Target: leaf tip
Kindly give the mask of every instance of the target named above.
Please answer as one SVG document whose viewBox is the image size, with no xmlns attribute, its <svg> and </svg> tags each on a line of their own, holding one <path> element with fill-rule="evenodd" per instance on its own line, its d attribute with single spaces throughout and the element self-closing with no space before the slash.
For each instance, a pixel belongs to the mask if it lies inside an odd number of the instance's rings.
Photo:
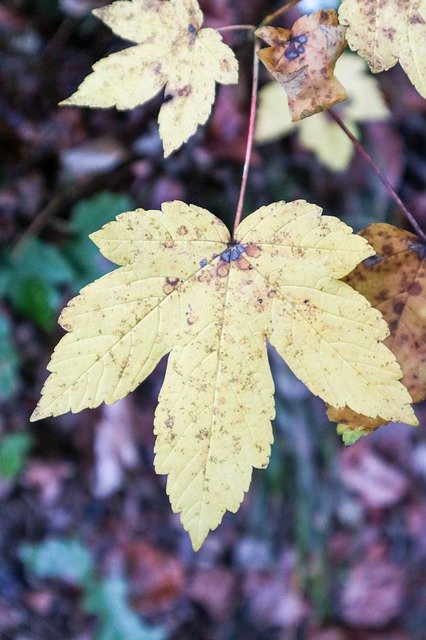
<svg viewBox="0 0 426 640">
<path fill-rule="evenodd" d="M 42 419 L 43 416 L 40 414 L 42 413 L 40 408 L 38 404 L 32 413 L 29 419 L 30 422 L 34 422 L 39 420 Z"/>
</svg>

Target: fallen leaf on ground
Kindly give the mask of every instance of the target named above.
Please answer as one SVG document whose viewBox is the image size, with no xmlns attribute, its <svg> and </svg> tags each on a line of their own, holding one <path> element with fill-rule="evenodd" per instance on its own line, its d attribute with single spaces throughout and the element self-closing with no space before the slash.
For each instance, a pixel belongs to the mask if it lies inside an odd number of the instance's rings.
<svg viewBox="0 0 426 640">
<path fill-rule="evenodd" d="M 395 467 L 384 461 L 378 456 L 369 450 L 359 445 L 355 448 L 350 448 L 342 450 L 340 459 L 342 480 L 346 486 L 360 497 L 364 505 L 370 508 L 385 508 L 392 507 L 403 498 L 407 491 L 409 484 L 407 478 Z"/>
<path fill-rule="evenodd" d="M 177 599 L 183 594 L 185 575 L 184 569 L 179 559 L 170 554 L 143 541 L 140 540 L 127 545 L 125 556 L 129 572 L 131 587 L 132 603 L 135 609 L 142 614 L 152 616 L 163 612 L 172 610 L 176 604 Z"/>
<path fill-rule="evenodd" d="M 195 133 L 198 125 L 205 124 L 210 114 L 215 95 L 215 83 L 234 84 L 238 79 L 238 64 L 232 50 L 223 42 L 218 31 L 208 28 L 201 29 L 203 15 L 196 0 L 120 0 L 92 12 L 119 36 L 138 44 L 112 54 L 96 63 L 91 74 L 86 78 L 75 93 L 60 104 L 96 107 L 116 107 L 120 110 L 131 109 L 151 99 L 164 87 L 166 100 L 161 107 L 158 120 L 166 157 L 185 142 Z"/>
<path fill-rule="evenodd" d="M 335 217 L 321 216 L 321 208 L 301 200 L 289 203 L 279 202 L 263 207 L 242 221 L 232 241 L 226 225 L 206 210 L 177 201 L 164 203 L 161 212 L 139 210 L 122 214 L 90 237 L 108 259 L 122 266 L 84 288 L 63 311 L 59 321 L 68 334 L 58 343 L 48 368 L 51 372 L 32 420 L 118 401 L 142 382 L 165 354 L 171 352 L 155 418 L 157 473 L 169 474 L 167 489 L 174 510 L 181 513 L 182 524 L 190 533 L 194 548 L 198 549 L 210 529 L 216 528 L 226 510 L 236 512 L 250 483 L 252 467 L 267 467 L 272 439 L 271 420 L 274 416 L 273 385 L 266 350 L 267 338 L 311 391 L 336 407 L 348 406 L 371 417 L 386 416 L 388 420 L 416 422 L 407 390 L 398 381 L 402 373 L 392 353 L 381 342 L 387 335 L 387 325 L 364 297 L 339 280 L 374 251 L 363 237 L 352 234 L 350 228 Z"/>
<path fill-rule="evenodd" d="M 372 245 L 376 253 L 359 264 L 354 271 L 343 280 L 368 299 L 370 303 L 382 313 L 389 326 L 390 334 L 384 342 L 394 354 L 403 372 L 402 382 L 408 390 L 414 403 L 426 399 L 426 243 L 410 232 L 387 224 L 382 223 L 370 225 L 359 233 Z M 330 419 L 341 423 L 340 430 L 348 440 L 364 435 L 388 421 L 384 419 L 371 420 L 347 408 L 337 410 L 331 407 L 327 412 Z"/>
<path fill-rule="evenodd" d="M 261 570 L 250 569 L 245 573 L 242 591 L 244 598 L 247 602 L 248 616 L 256 625 L 281 628 L 294 628 L 301 624 L 307 616 L 308 608 L 304 601 L 296 570 L 296 556 L 290 551 L 283 554 L 279 562 L 275 561 L 276 565 L 274 571 L 265 569 Z"/>
<path fill-rule="evenodd" d="M 344 622 L 350 626 L 358 627 L 379 628 L 386 626 L 393 618 L 399 614 L 404 603 L 406 574 L 403 568 L 392 563 L 367 557 L 351 570 L 343 586 L 341 594 L 341 604 L 340 615 Z M 390 637 L 386 633 L 386 638 Z"/>
<path fill-rule="evenodd" d="M 234 594 L 233 591 L 235 584 L 235 576 L 232 571 L 220 566 L 209 568 L 199 568 L 193 576 L 190 584 L 186 591 L 187 595 L 193 600 L 201 605 L 206 609 L 213 620 L 222 621 L 228 617 L 231 612 Z"/>
<path fill-rule="evenodd" d="M 426 98 L 426 7 L 425 0 L 402 1 L 398 0 L 343 0 L 339 10 L 340 23 L 347 27 L 346 35 L 349 46 L 367 61 L 371 69 L 375 73 L 389 69 L 399 62 L 418 91 Z"/>
<path fill-rule="evenodd" d="M 273 76 L 284 88 L 288 96 L 288 103 L 293 122 L 325 110 L 347 98 L 346 91 L 334 74 L 334 68 L 337 60 L 345 48 L 345 29 L 338 24 L 337 13 L 333 10 L 323 10 L 309 16 L 303 16 L 296 21 L 291 30 L 278 27 L 261 27 L 256 31 L 256 35 L 272 46 L 260 50 L 258 55 Z"/>
<path fill-rule="evenodd" d="M 102 417 L 96 428 L 94 445 L 95 453 L 95 484 L 94 491 L 96 496 L 104 497 L 119 489 L 123 484 L 125 470 L 135 468 L 138 463 L 138 452 L 134 440 L 132 428 L 133 419 L 131 402 L 129 398 L 125 398 L 112 405 L 104 405 Z"/>
<path fill-rule="evenodd" d="M 298 132 L 303 146 L 316 154 L 319 160 L 332 170 L 341 171 L 347 169 L 354 153 L 354 145 L 337 124 L 325 113 L 319 113 L 293 124 L 289 110 L 287 97 L 282 87 L 276 82 L 269 82 L 259 91 L 259 106 L 256 127 L 256 142 L 265 143 L 294 132 Z M 384 120 L 388 117 L 389 113 L 380 91 L 377 81 L 369 72 L 366 64 L 359 56 L 344 52 L 337 62 L 335 70 L 336 76 L 347 90 L 348 100 L 341 103 L 338 108 L 340 116 L 354 135 L 359 138 L 357 123 Z"/>
</svg>

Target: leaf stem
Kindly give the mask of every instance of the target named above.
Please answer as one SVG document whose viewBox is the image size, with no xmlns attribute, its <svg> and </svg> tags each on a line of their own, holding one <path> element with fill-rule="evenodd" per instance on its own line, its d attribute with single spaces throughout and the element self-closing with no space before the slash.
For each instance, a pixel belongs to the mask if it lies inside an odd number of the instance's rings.
<svg viewBox="0 0 426 640">
<path fill-rule="evenodd" d="M 333 119 L 352 142 L 357 150 L 370 165 L 387 190 L 390 196 L 396 203 L 420 238 L 426 241 L 426 234 L 421 228 L 411 212 L 407 208 L 402 201 L 388 180 L 360 142 L 346 126 L 338 114 L 333 109 L 329 109 L 328 112 Z"/>
<path fill-rule="evenodd" d="M 249 124 L 247 139 L 245 159 L 244 164 L 240 191 L 239 198 L 234 221 L 233 235 L 235 235 L 235 231 L 240 223 L 243 207 L 247 184 L 254 137 L 255 123 L 257 103 L 259 68 L 259 59 L 257 54 L 260 47 L 260 41 L 255 37 L 254 46 L 253 73 L 252 80 L 252 85 L 250 109 Z"/>
<path fill-rule="evenodd" d="M 266 26 L 270 24 L 278 17 L 284 13 L 297 4 L 301 0 L 289 0 L 285 5 L 270 14 L 267 15 L 261 23 L 260 26 Z"/>
<path fill-rule="evenodd" d="M 239 24 L 235 25 L 232 25 L 220 27 L 216 28 L 216 30 L 220 32 L 227 31 L 246 30 L 255 31 L 257 27 L 253 25 L 247 24 Z"/>
</svg>

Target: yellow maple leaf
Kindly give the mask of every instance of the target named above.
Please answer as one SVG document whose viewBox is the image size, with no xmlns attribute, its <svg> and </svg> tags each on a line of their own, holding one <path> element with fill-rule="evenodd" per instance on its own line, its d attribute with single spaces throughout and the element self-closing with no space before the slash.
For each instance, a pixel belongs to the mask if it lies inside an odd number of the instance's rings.
<svg viewBox="0 0 426 640">
<path fill-rule="evenodd" d="M 334 171 L 343 171 L 348 167 L 354 152 L 354 145 L 336 123 L 328 117 L 326 112 L 317 114 L 297 122 L 292 122 L 285 92 L 277 82 L 266 83 L 259 93 L 259 106 L 256 127 L 256 142 L 265 143 L 293 132 L 298 132 L 303 146 L 315 153 L 321 162 Z M 368 67 L 361 58 L 353 54 L 343 53 L 336 64 L 335 75 L 347 90 L 348 100 L 343 102 L 337 107 L 343 120 L 354 135 L 359 136 L 357 123 L 386 119 L 389 113 L 375 78 L 368 74 Z"/>
<path fill-rule="evenodd" d="M 198 125 L 205 124 L 210 114 L 215 95 L 215 83 L 232 84 L 238 81 L 238 64 L 232 50 L 225 44 L 217 31 L 210 28 L 201 28 L 203 16 L 196 0 L 120 0 L 92 12 L 118 35 L 137 44 L 98 61 L 93 68 L 93 72 L 83 81 L 76 93 L 60 104 L 96 107 L 116 107 L 121 110 L 131 109 L 151 99 L 164 87 L 167 100 L 162 105 L 158 118 L 160 135 L 163 141 L 165 157 L 180 146 L 196 131 Z"/>
<path fill-rule="evenodd" d="M 401 65 L 418 91 L 426 98 L 426 0 L 343 0 L 339 10 L 339 19 L 341 24 L 347 26 L 346 38 L 351 49 L 358 52 L 368 63 L 371 69 L 375 73 L 383 71 L 392 67 L 399 61 Z"/>
<path fill-rule="evenodd" d="M 163 204 L 162 211 L 135 211 L 122 214 L 91 236 L 105 257 L 122 266 L 84 288 L 61 313 L 60 323 L 68 332 L 57 345 L 48 368 L 51 372 L 32 420 L 116 401 L 138 386 L 164 354 L 171 352 L 155 418 L 156 447 L 155 470 L 169 475 L 167 488 L 174 511 L 181 512 L 182 522 L 197 550 L 210 530 L 217 526 L 226 510 L 236 511 L 250 482 L 252 467 L 266 467 L 272 441 L 271 420 L 274 416 L 273 387 L 265 346 L 268 339 L 310 390 L 336 407 L 349 406 L 362 414 L 416 423 L 407 389 L 398 381 L 402 372 L 392 353 L 381 343 L 389 331 L 379 312 L 347 284 L 338 281 L 375 250 L 337 218 L 321 215 L 321 208 L 301 200 L 289 203 L 278 202 L 257 210 L 240 224 L 232 241 L 225 225 L 208 211 L 176 201 Z"/>
</svg>

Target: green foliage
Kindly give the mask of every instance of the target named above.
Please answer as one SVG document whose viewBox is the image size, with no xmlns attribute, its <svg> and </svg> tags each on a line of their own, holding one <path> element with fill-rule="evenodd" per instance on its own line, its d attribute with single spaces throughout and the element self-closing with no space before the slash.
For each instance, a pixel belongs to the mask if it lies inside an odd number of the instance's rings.
<svg viewBox="0 0 426 640">
<path fill-rule="evenodd" d="M 27 432 L 20 432 L 7 435 L 0 439 L 0 477 L 7 479 L 14 479 L 20 474 L 26 462 L 27 456 L 31 448 L 33 441 L 32 437 Z"/>
<path fill-rule="evenodd" d="M 163 640 L 166 634 L 160 629 L 147 626 L 129 607 L 126 597 L 127 588 L 124 579 L 118 575 L 114 575 L 97 583 L 96 587 L 86 592 L 85 607 L 87 612 L 92 613 L 98 617 L 99 623 L 96 640 Z"/>
<path fill-rule="evenodd" d="M 88 236 L 96 230 L 114 219 L 117 214 L 134 209 L 134 202 L 126 195 L 109 192 L 101 192 L 88 199 L 80 201 L 72 210 L 70 221 L 70 230 L 74 236 L 65 249 L 64 254 L 72 265 L 74 272 L 74 276 L 72 284 L 73 291 L 77 292 L 88 283 L 109 271 L 110 263 L 101 257 L 96 247 Z"/>
<path fill-rule="evenodd" d="M 32 544 L 25 545 L 21 548 L 20 556 L 29 571 L 36 573 L 39 577 L 70 582 L 78 586 L 83 585 L 89 579 L 91 579 L 94 569 L 92 558 L 88 550 L 75 538 L 67 539 L 51 539 L 38 544 L 30 545 Z"/>
<path fill-rule="evenodd" d="M 134 208 L 134 203 L 125 195 L 108 192 L 101 192 L 89 199 L 79 202 L 72 210 L 70 221 L 71 239 L 64 249 L 60 250 L 48 242 L 35 238 L 30 239 L 16 255 L 9 251 L 4 251 L 0 256 L 0 298 L 9 300 L 16 311 L 26 318 L 33 320 L 39 327 L 48 332 L 53 328 L 62 295 L 62 289 L 65 284 L 75 293 L 91 281 L 99 277 L 109 271 L 109 262 L 101 257 L 88 235 L 124 211 Z M 6 360 L 0 348 L 0 377 L 2 374 L 2 361 Z M 0 335 L 4 335 L 7 330 L 0 320 Z"/>
<path fill-rule="evenodd" d="M 6 251 L 0 258 L 0 295 L 9 299 L 14 309 L 24 316 L 33 320 L 44 330 L 49 331 L 53 327 L 56 310 L 60 302 L 60 286 L 71 282 L 73 278 L 73 272 L 68 262 L 55 247 L 39 239 L 31 238 L 16 255 Z"/>
<path fill-rule="evenodd" d="M 28 572 L 32 572 L 42 578 L 60 581 L 70 582 L 81 588 L 83 592 L 83 604 L 85 612 L 97 616 L 98 622 L 95 640 L 164 640 L 165 634 L 161 629 L 148 626 L 131 609 L 127 603 L 127 588 L 124 579 L 118 575 L 112 575 L 104 579 L 97 579 L 95 569 L 95 564 L 91 554 L 85 546 L 76 538 L 61 539 L 57 538 L 48 540 L 35 545 L 28 544 L 21 547 L 20 557 Z"/>
<path fill-rule="evenodd" d="M 0 400 L 7 400 L 13 397 L 16 389 L 17 371 L 19 364 L 19 358 L 12 339 L 12 330 L 10 321 L 6 315 L 0 313 Z"/>
</svg>

